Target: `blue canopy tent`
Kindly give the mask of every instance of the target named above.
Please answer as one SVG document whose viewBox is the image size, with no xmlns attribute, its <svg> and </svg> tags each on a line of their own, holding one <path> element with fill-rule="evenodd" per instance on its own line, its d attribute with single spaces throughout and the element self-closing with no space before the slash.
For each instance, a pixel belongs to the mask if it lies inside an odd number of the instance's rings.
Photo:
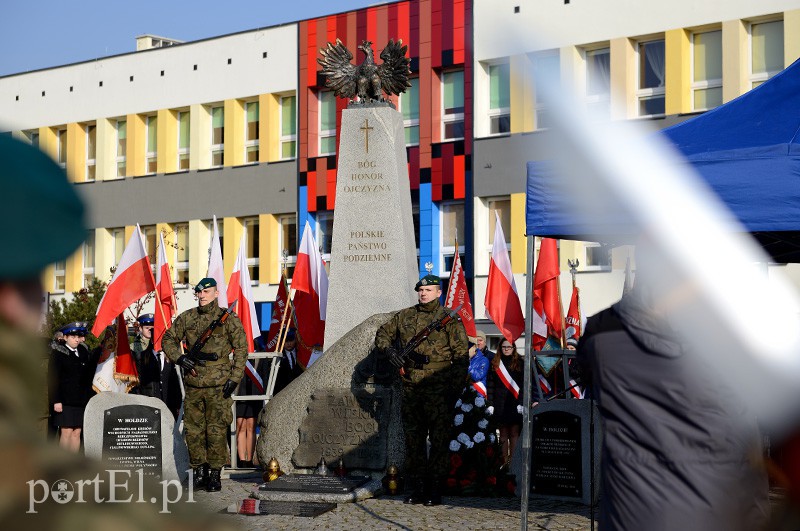
<svg viewBox="0 0 800 531">
<path fill-rule="evenodd" d="M 757 88 L 722 106 L 659 132 L 677 148 L 744 226 L 777 262 L 800 262 L 800 60 Z M 629 222 L 616 213 L 592 218 L 571 208 L 569 198 L 555 181 L 559 178 L 546 161 L 535 161 L 527 164 L 526 231 L 528 235 L 607 242 L 611 233 L 624 241 L 633 230 Z"/>
</svg>

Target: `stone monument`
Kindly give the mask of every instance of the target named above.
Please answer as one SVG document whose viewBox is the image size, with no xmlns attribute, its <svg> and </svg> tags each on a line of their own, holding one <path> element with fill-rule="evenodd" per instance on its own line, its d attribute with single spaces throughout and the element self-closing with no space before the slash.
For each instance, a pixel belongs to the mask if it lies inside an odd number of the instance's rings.
<svg viewBox="0 0 800 531">
<path fill-rule="evenodd" d="M 174 480 L 185 481 L 188 476 L 189 461 L 187 447 L 171 412 L 161 400 L 145 396 L 108 392 L 96 394 L 89 402 L 84 413 L 84 434 L 85 452 L 87 456 L 105 460 L 112 469 L 137 471 L 141 469 L 144 476 L 150 476 L 157 480 Z"/>
</svg>

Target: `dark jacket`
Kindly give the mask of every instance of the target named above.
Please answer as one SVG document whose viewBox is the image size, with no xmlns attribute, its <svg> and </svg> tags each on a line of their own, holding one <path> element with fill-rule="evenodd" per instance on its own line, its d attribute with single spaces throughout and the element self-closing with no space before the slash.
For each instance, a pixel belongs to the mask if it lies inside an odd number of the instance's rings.
<svg viewBox="0 0 800 531">
<path fill-rule="evenodd" d="M 282 390 L 303 373 L 303 369 L 297 362 L 297 351 L 293 350 L 293 363 L 290 363 L 289 359 L 289 353 L 285 350 L 279 362 L 275 385 L 273 392 L 273 396 Z"/>
<path fill-rule="evenodd" d="M 665 326 L 663 320 L 653 316 L 642 290 L 634 289 L 617 304 L 589 319 L 577 351 L 584 382 L 589 386 L 604 421 L 600 530 L 646 529 L 654 531 L 678 529 L 682 531 L 715 529 L 749 530 L 762 528 L 769 507 L 767 501 L 768 487 L 763 470 L 754 465 L 760 454 L 760 439 L 755 421 L 744 406 L 740 396 L 715 377 L 716 372 L 684 352 L 683 346 Z"/>
<path fill-rule="evenodd" d="M 161 399 L 173 413 L 177 417 L 181 402 L 180 386 L 174 364 L 162 353 L 158 356 L 164 358 L 164 365 L 162 370 L 160 360 L 156 357 L 151 342 L 141 353 L 132 352 L 139 376 L 139 385 L 133 388 L 131 393 L 157 398 Z"/>
<path fill-rule="evenodd" d="M 90 353 L 87 347 L 83 344 L 78 345 L 77 351 L 72 351 L 65 345 L 61 343 L 52 344 L 49 366 L 49 403 L 54 404 L 61 403 L 68 406 L 84 407 L 95 393 L 92 388 L 92 383 L 99 355 L 95 353 Z"/>
<path fill-rule="evenodd" d="M 494 407 L 493 420 L 499 424 L 508 425 L 522 425 L 522 416 L 518 411 L 517 406 L 522 404 L 523 370 L 511 370 L 507 365 L 506 368 L 511 376 L 521 389 L 517 398 L 509 391 L 497 374 L 496 370 L 490 365 L 487 380 L 487 395 L 490 405 Z"/>
</svg>

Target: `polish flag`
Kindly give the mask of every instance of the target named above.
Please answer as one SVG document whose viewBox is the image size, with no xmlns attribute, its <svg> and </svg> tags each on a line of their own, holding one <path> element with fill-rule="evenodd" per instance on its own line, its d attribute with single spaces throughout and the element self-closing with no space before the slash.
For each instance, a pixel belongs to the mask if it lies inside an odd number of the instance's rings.
<svg viewBox="0 0 800 531">
<path fill-rule="evenodd" d="M 547 334 L 559 340 L 563 337 L 562 313 L 560 297 L 559 280 L 560 273 L 556 240 L 549 238 L 542 238 L 538 259 L 534 276 L 533 291 L 533 304 L 534 312 L 544 320 L 547 326 Z M 533 350 L 541 350 L 548 338 L 538 334 L 533 337 Z"/>
<path fill-rule="evenodd" d="M 262 334 L 258 323 L 247 262 L 246 252 L 247 248 L 247 232 L 243 231 L 239 250 L 233 271 L 228 284 L 229 290 L 232 300 L 238 301 L 237 313 L 244 327 L 248 345 L 248 352 L 254 352 L 254 339 Z"/>
<path fill-rule="evenodd" d="M 142 297 L 155 290 L 155 282 L 138 223 L 136 229 L 132 234 L 124 251 L 114 274 L 98 307 L 94 324 L 92 328 L 92 334 L 99 337 L 104 328 L 133 303 Z"/>
<path fill-rule="evenodd" d="M 213 217 L 213 229 L 207 277 L 216 279 L 217 284 L 218 296 L 217 300 L 220 307 L 224 308 L 228 308 L 228 301 L 224 270 L 224 266 L 216 217 Z"/>
<path fill-rule="evenodd" d="M 93 389 L 97 392 L 109 392 L 126 393 L 139 382 L 138 372 L 130 350 L 128 341 L 127 326 L 124 316 L 120 314 L 116 321 L 116 346 L 113 352 L 104 351 L 98 362 L 92 382 Z"/>
<path fill-rule="evenodd" d="M 496 225 L 487 287 L 484 304 L 486 309 L 486 314 L 498 327 L 506 339 L 513 343 L 521 336 L 524 330 L 525 324 L 520 301 L 514 280 L 504 235 L 499 216 L 496 212 Z"/>
<path fill-rule="evenodd" d="M 467 336 L 476 337 L 477 333 L 474 320 L 472 308 L 458 251 L 458 246 L 456 243 L 456 250 L 447 292 L 445 306 L 450 309 L 456 308 L 460 305 L 460 309 L 458 313 L 464 326 Z"/>
<path fill-rule="evenodd" d="M 279 343 L 279 333 L 283 323 L 283 330 L 289 329 L 290 318 L 284 319 L 284 315 L 288 313 L 286 306 L 288 302 L 288 291 L 285 276 L 282 274 L 278 288 L 276 299 L 272 306 L 271 321 L 269 330 L 267 334 L 267 338 L 265 352 L 276 352 L 280 346 Z"/>
<path fill-rule="evenodd" d="M 166 255 L 163 233 L 160 233 L 160 247 L 158 255 L 158 262 L 156 272 L 156 292 L 154 328 L 153 336 L 154 340 L 154 348 L 157 352 L 162 350 L 162 340 L 166 330 L 170 328 L 175 311 L 174 303 L 175 299 L 171 275 L 168 261 Z"/>
<path fill-rule="evenodd" d="M 328 286 L 328 279 L 322 258 L 308 222 L 306 223 L 298 254 L 291 288 L 296 291 L 293 299 L 299 334 L 305 344 L 313 350 L 315 346 L 323 346 L 325 324 Z M 304 367 L 308 366 L 310 359 L 305 352 L 298 352 L 298 362 Z"/>
</svg>

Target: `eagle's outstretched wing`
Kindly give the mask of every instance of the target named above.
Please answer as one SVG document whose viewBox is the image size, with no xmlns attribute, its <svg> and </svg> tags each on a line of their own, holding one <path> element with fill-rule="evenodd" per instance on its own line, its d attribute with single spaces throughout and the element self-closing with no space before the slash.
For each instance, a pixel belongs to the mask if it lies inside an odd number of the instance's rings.
<svg viewBox="0 0 800 531">
<path fill-rule="evenodd" d="M 338 97 L 351 98 L 355 97 L 357 91 L 356 78 L 356 66 L 351 63 L 353 56 L 340 40 L 337 37 L 335 46 L 328 42 L 326 48 L 319 51 L 322 57 L 317 58 L 317 62 L 322 66 L 322 73 L 326 78 L 326 87 L 333 89 Z"/>
<path fill-rule="evenodd" d="M 401 39 L 396 42 L 391 39 L 379 56 L 384 61 L 378 68 L 378 74 L 380 78 L 382 90 L 388 94 L 398 94 L 405 92 L 406 88 L 411 86 L 408 80 L 410 73 L 410 59 L 405 55 L 409 46 L 403 46 Z"/>
</svg>

